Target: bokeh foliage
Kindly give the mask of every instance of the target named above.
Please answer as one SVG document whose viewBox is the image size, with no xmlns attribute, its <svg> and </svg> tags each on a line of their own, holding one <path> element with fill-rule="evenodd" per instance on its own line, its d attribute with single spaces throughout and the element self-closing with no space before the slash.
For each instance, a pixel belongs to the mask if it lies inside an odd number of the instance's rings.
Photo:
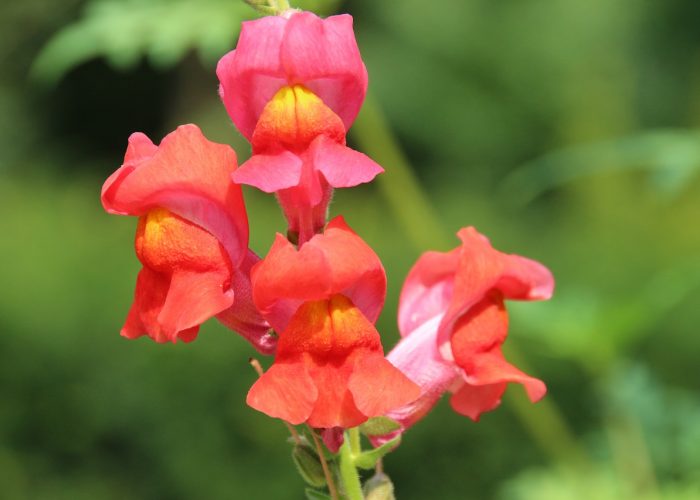
<svg viewBox="0 0 700 500">
<path fill-rule="evenodd" d="M 389 295 L 380 326 L 387 348 L 396 340 L 395 314 L 398 292 L 407 269 L 427 245 L 446 250 L 456 229 L 471 223 L 490 236 L 496 247 L 542 260 L 552 268 L 559 285 L 554 300 L 540 304 L 512 304 L 510 344 L 530 370 L 549 384 L 547 403 L 527 407 L 518 388 L 511 389 L 506 405 L 475 424 L 452 413 L 445 403 L 411 432 L 386 464 L 401 499 L 696 498 L 700 495 L 700 350 L 698 292 L 700 288 L 700 31 L 700 4 L 691 0 L 640 2 L 629 0 L 459 0 L 386 2 L 349 0 L 341 4 L 316 0 L 303 6 L 328 13 L 338 9 L 353 13 L 361 50 L 369 68 L 373 108 L 392 130 L 386 137 L 358 129 L 350 138 L 382 155 L 399 147 L 412 167 L 422 193 L 396 197 L 386 186 L 394 179 L 411 179 L 393 155 L 379 183 L 337 193 L 333 207 L 380 253 L 389 277 Z M 128 132 L 141 129 L 157 140 L 179 123 L 197 122 L 211 139 L 233 144 L 242 160 L 249 151 L 218 102 L 213 67 L 217 58 L 233 46 L 240 21 L 255 14 L 236 0 L 100 0 L 56 2 L 27 0 L 0 5 L 0 207 L 0 409 L 0 497 L 41 499 L 120 498 L 301 498 L 303 487 L 293 469 L 283 427 L 246 407 L 243 398 L 255 375 L 246 363 L 252 352 L 239 338 L 213 323 L 205 326 L 195 344 L 168 346 L 122 339 L 116 334 L 129 304 L 138 263 L 131 248 L 135 221 L 104 215 L 97 200 L 101 182 L 119 165 Z M 247 189 L 253 249 L 264 254 L 283 222 L 273 200 Z M 576 450 L 567 449 L 547 425 L 552 414 L 561 421 Z M 357 127 L 374 123 L 366 109 Z M 433 207 L 413 211 L 425 198 Z"/>
</svg>

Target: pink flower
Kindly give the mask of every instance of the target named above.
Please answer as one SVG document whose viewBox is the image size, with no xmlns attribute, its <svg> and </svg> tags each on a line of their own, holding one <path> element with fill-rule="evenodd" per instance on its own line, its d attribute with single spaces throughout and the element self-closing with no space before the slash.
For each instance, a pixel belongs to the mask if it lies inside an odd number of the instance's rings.
<svg viewBox="0 0 700 500">
<path fill-rule="evenodd" d="M 155 145 L 142 133 L 131 134 L 123 165 L 107 179 L 102 190 L 102 204 L 108 213 L 139 216 L 135 248 L 143 267 L 138 276 L 134 301 L 121 334 L 129 339 L 147 335 L 159 342 L 191 341 L 196 337 L 200 324 L 212 316 L 220 315 L 223 323 L 232 326 L 262 352 L 271 353 L 274 349 L 274 341 L 269 334 L 269 327 L 252 305 L 249 272 L 253 264 L 259 260 L 248 248 L 248 223 L 240 187 L 231 182 L 230 175 L 236 168 L 236 155 L 230 147 L 208 141 L 195 125 L 184 125 L 165 137 L 159 147 Z"/>
<path fill-rule="evenodd" d="M 217 75 L 221 83 L 220 91 L 227 110 L 240 132 L 249 140 L 265 107 L 282 87 L 302 85 L 319 97 L 341 120 L 346 130 L 350 128 L 363 102 L 367 87 L 367 72 L 361 58 L 353 32 L 353 18 L 348 15 L 340 15 L 322 19 L 309 12 L 295 12 L 287 17 L 275 16 L 244 22 L 236 49 L 223 57 L 217 67 Z"/>
<path fill-rule="evenodd" d="M 266 258 L 254 267 L 252 275 L 254 300 L 264 317 L 281 333 L 273 365 L 250 389 L 247 400 L 250 406 L 271 416 L 295 424 L 306 423 L 313 427 L 326 429 L 355 427 L 373 416 L 378 416 L 412 401 L 419 395 L 419 388 L 384 358 L 379 335 L 374 325 L 383 304 L 386 288 L 385 274 L 378 257 L 339 217 L 330 222 L 324 234 L 315 236 L 299 250 L 279 234 Z M 327 442 L 337 444 L 337 429 L 324 433 Z"/>
<path fill-rule="evenodd" d="M 297 12 L 288 17 L 270 17 L 245 23 L 237 49 L 223 57 L 217 68 L 223 100 L 234 122 L 252 144 L 252 157 L 232 175 L 235 182 L 254 186 L 267 193 L 276 193 L 288 221 L 290 234 L 296 234 L 301 245 L 323 228 L 333 188 L 349 187 L 370 181 L 384 170 L 365 155 L 346 147 L 345 136 L 361 105 L 366 92 L 367 78 L 352 31 L 352 18 L 346 15 L 333 17 L 323 20 L 308 12 Z"/>
<path fill-rule="evenodd" d="M 508 318 L 503 299 L 528 300 L 546 300 L 552 296 L 554 282 L 550 271 L 537 262 L 515 255 L 504 254 L 492 248 L 487 238 L 471 227 L 457 232 L 463 245 L 447 253 L 427 252 L 417 262 L 409 273 L 401 293 L 399 309 L 399 327 L 402 339 L 386 357 L 421 387 L 421 398 L 386 415 L 401 423 L 404 430 L 426 415 L 445 391 L 453 393 L 450 403 L 454 410 L 476 421 L 482 413 L 497 408 L 508 383 L 518 383 L 523 385 L 531 401 L 536 402 L 544 396 L 546 389 L 541 381 L 523 373 L 504 359 L 500 347 L 507 337 Z"/>
</svg>

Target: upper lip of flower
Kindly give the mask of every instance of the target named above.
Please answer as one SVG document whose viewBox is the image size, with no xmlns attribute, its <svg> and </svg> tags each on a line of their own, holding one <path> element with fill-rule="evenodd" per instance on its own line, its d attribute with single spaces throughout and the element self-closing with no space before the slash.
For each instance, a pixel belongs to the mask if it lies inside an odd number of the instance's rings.
<svg viewBox="0 0 700 500">
<path fill-rule="evenodd" d="M 386 292 L 386 278 L 383 266 L 374 251 L 351 230 L 340 216 L 329 223 L 324 233 L 315 236 L 298 250 L 282 235 L 278 235 L 266 258 L 253 268 L 252 275 L 254 301 L 263 315 L 277 331 L 283 331 L 294 312 L 305 301 L 326 299 L 337 293 L 345 294 L 363 313 L 371 322 L 375 322 L 383 305 Z"/>
<path fill-rule="evenodd" d="M 237 164 L 235 152 L 228 146 L 208 141 L 196 125 L 182 125 L 164 138 L 157 148 L 144 134 L 131 134 L 124 165 L 108 178 L 102 189 L 102 204 L 107 212 L 125 215 L 141 215 L 155 207 L 162 207 L 177 215 L 198 225 L 214 235 L 226 249 L 233 265 L 238 265 L 245 256 L 248 245 L 248 222 L 240 187 L 230 182 L 230 176 Z"/>
</svg>

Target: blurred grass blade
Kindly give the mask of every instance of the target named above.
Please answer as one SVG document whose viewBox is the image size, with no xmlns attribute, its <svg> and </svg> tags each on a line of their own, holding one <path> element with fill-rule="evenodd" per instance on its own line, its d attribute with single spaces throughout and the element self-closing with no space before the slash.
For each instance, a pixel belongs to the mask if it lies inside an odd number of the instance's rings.
<svg viewBox="0 0 700 500">
<path fill-rule="evenodd" d="M 700 131 L 696 129 L 675 129 L 645 132 L 623 138 L 567 148 L 550 153 L 526 164 L 512 172 L 504 181 L 501 187 L 502 197 L 517 205 L 527 204 L 546 191 L 583 178 L 597 174 L 633 170 L 642 170 L 652 174 L 650 178 L 653 185 L 659 190 L 673 193 L 681 189 L 700 167 Z"/>
</svg>

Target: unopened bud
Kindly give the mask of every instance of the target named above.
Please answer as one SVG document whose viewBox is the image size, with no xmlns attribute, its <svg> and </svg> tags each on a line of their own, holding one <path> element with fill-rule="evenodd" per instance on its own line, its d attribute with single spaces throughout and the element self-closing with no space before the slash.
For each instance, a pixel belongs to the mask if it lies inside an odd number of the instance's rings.
<svg viewBox="0 0 700 500">
<path fill-rule="evenodd" d="M 295 446 L 292 453 L 292 457 L 298 471 L 306 483 L 314 487 L 321 487 L 325 486 L 326 482 L 322 466 L 318 456 L 310 447 L 302 444 Z"/>
<path fill-rule="evenodd" d="M 389 477 L 383 473 L 377 473 L 365 483 L 364 487 L 365 499 L 368 500 L 395 500 L 394 487 Z"/>
</svg>

